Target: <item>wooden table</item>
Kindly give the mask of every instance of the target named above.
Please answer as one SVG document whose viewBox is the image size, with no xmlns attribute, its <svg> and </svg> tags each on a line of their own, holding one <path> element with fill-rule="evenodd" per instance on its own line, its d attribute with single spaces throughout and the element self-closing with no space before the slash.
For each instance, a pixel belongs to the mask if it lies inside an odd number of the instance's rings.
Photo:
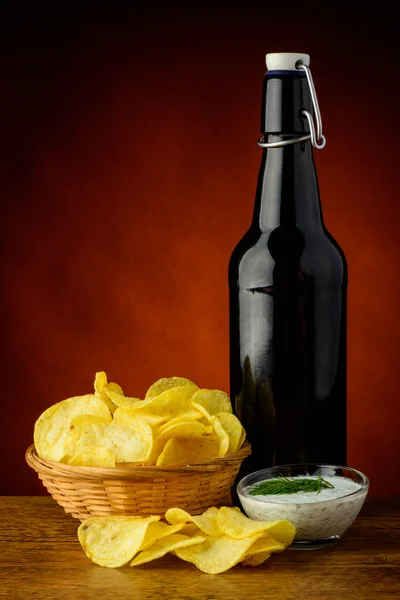
<svg viewBox="0 0 400 600">
<path fill-rule="evenodd" d="M 76 532 L 79 522 L 69 516 L 49 497 L 0 497 L 0 597 L 9 600 L 102 600 L 123 599 L 190 600 L 242 600 L 295 599 L 320 600 L 373 599 L 380 600 L 400 598 L 400 499 L 369 499 L 357 520 L 341 541 L 332 549 L 309 551 L 288 551 L 272 556 L 262 567 L 248 568 L 239 565 L 222 575 L 207 575 L 172 555 L 134 569 L 128 566 L 118 569 L 103 568 L 94 564 L 86 557 L 77 539 Z"/>
</svg>

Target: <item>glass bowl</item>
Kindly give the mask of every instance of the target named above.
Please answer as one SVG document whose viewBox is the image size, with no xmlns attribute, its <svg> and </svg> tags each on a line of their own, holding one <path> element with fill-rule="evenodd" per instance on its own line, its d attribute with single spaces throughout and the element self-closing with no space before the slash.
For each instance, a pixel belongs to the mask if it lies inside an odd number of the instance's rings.
<svg viewBox="0 0 400 600">
<path fill-rule="evenodd" d="M 295 525 L 296 529 L 295 539 L 290 548 L 297 549 L 315 549 L 330 546 L 340 539 L 356 518 L 366 498 L 369 486 L 369 480 L 365 475 L 354 469 L 348 467 L 313 463 L 314 464 L 297 464 L 277 466 L 253 472 L 240 480 L 237 486 L 237 493 L 245 513 L 250 518 L 256 520 L 289 520 Z M 315 477 L 320 476 L 334 485 L 333 489 L 323 489 L 320 493 L 314 492 L 278 495 L 253 495 L 249 493 L 254 484 L 267 480 L 276 478 L 281 475 L 286 477 L 307 476 Z"/>
</svg>

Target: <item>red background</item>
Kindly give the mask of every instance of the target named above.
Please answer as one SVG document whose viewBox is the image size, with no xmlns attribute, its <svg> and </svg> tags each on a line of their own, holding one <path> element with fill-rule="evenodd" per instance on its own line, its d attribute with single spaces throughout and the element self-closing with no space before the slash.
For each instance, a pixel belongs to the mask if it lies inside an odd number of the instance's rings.
<svg viewBox="0 0 400 600">
<path fill-rule="evenodd" d="M 260 154 L 257 143 L 265 52 L 272 51 L 309 51 L 328 144 L 316 157 L 326 225 L 346 252 L 349 266 L 348 419 L 349 464 L 369 474 L 373 493 L 400 494 L 399 478 L 392 477 L 399 457 L 398 276 L 398 160 L 395 125 L 399 121 L 395 85 L 394 18 L 381 12 L 372 15 L 343 9 L 324 14 L 306 6 L 272 10 L 268 3 L 182 5 L 167 3 L 121 13 L 105 11 L 72 17 L 39 13 L 3 19 L 1 66 L 1 181 L 2 191 L 1 244 L 2 386 L 0 494 L 46 493 L 24 461 L 24 450 L 31 443 L 34 421 L 46 407 L 66 397 L 90 392 L 95 371 L 103 369 L 130 394 L 139 396 L 160 376 L 185 375 L 205 387 L 228 388 L 228 327 L 227 264 L 231 251 L 250 223 Z"/>
</svg>

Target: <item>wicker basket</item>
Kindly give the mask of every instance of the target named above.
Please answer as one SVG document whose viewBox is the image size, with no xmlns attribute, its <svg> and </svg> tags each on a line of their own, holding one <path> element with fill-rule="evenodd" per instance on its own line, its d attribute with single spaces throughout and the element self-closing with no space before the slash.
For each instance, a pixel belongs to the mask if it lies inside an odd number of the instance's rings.
<svg viewBox="0 0 400 600">
<path fill-rule="evenodd" d="M 129 514 L 136 515 L 164 514 L 170 507 L 179 507 L 193 514 L 199 514 L 212 506 L 217 506 L 226 500 L 243 460 L 252 452 L 250 446 L 247 442 L 240 450 L 232 454 L 203 463 L 185 465 L 124 467 L 111 469 L 73 466 L 48 460 L 41 459 L 37 454 L 34 445 L 30 446 L 26 452 L 26 461 L 37 473 L 43 484 L 55 500 L 64 508 L 65 512 L 81 520 L 94 516 Z"/>
</svg>

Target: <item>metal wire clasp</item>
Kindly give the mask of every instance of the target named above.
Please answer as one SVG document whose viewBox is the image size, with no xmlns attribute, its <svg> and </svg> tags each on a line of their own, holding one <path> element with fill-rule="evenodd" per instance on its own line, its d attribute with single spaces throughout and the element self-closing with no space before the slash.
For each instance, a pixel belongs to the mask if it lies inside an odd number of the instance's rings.
<svg viewBox="0 0 400 600">
<path fill-rule="evenodd" d="M 314 123 L 313 116 L 307 110 L 303 110 L 302 113 L 307 119 L 310 130 L 310 134 L 301 136 L 295 136 L 292 138 L 283 140 L 276 142 L 265 142 L 264 136 L 259 139 L 258 144 L 260 147 L 267 148 L 274 148 L 310 140 L 314 148 L 321 150 L 326 144 L 326 139 L 322 132 L 322 120 L 317 97 L 315 88 L 310 68 L 301 61 L 296 62 L 296 69 L 305 71 L 310 90 L 315 116 L 315 125 Z"/>
</svg>

